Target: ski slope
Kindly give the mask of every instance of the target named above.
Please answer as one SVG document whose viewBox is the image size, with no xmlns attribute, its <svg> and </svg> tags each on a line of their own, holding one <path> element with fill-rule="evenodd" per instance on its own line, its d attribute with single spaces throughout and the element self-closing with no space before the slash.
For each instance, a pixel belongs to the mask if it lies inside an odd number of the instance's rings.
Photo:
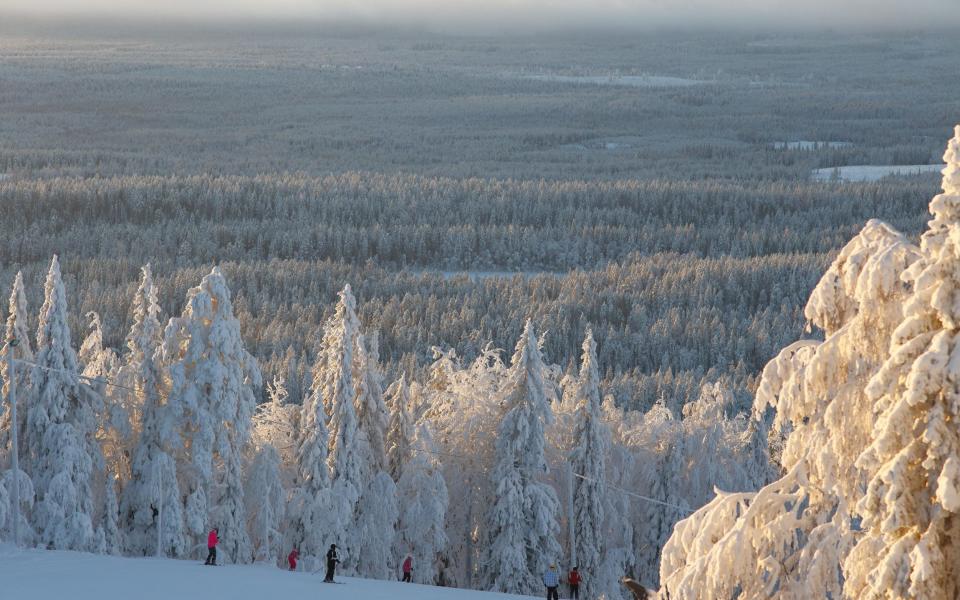
<svg viewBox="0 0 960 600">
<path fill-rule="evenodd" d="M 338 577 L 345 585 L 323 584 L 321 576 L 305 572 L 290 572 L 268 565 L 234 565 L 206 567 L 199 561 L 116 557 L 74 552 L 37 550 L 15 550 L 12 545 L 0 545 L 0 598 L 9 599 L 66 600 L 209 600 L 217 599 L 245 600 L 322 598 L 328 600 L 527 600 L 531 597 L 392 582 Z"/>
</svg>

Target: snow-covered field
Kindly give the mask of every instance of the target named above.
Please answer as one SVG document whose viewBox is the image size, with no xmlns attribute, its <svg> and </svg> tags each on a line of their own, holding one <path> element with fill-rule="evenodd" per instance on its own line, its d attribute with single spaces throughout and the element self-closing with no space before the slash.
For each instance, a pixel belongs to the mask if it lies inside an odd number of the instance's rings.
<svg viewBox="0 0 960 600">
<path fill-rule="evenodd" d="M 836 172 L 836 178 L 841 181 L 853 182 L 876 181 L 891 175 L 912 175 L 924 173 L 938 172 L 944 168 L 944 164 L 930 164 L 926 165 L 882 165 L 878 166 L 870 165 L 845 166 L 833 168 L 825 168 L 813 170 L 812 176 L 815 181 L 832 181 Z"/>
<path fill-rule="evenodd" d="M 851 146 L 851 142 L 839 141 L 829 141 L 796 140 L 792 141 L 779 141 L 773 143 L 773 148 L 783 150 L 813 150 L 827 148 L 839 148 Z"/>
<path fill-rule="evenodd" d="M 189 600 L 212 599 L 246 600 L 323 598 L 329 600 L 526 600 L 530 597 L 353 578 L 337 578 L 346 585 L 322 584 L 322 576 L 303 572 L 289 572 L 267 565 L 205 567 L 200 562 L 149 558 L 126 558 L 65 551 L 27 550 L 17 551 L 9 544 L 0 547 L 0 598 L 47 600 Z"/>
<path fill-rule="evenodd" d="M 709 81 L 669 76 L 643 75 L 571 75 L 539 74 L 537 75 L 523 75 L 524 78 L 537 81 L 591 85 L 602 85 L 636 87 L 683 87 L 713 83 Z"/>
</svg>

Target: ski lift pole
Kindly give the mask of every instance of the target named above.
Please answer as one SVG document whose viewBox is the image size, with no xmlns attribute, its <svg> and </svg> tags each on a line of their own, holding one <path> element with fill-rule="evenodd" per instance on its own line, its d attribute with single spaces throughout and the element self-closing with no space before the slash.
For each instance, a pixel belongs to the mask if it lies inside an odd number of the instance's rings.
<svg viewBox="0 0 960 600">
<path fill-rule="evenodd" d="M 18 434 L 19 424 L 17 416 L 16 387 L 16 380 L 14 368 L 13 352 L 18 342 L 15 338 L 8 341 L 6 357 L 8 384 L 8 400 L 10 404 L 11 418 L 12 472 L 13 513 L 12 534 L 15 547 L 19 547 L 20 495 L 19 482 L 19 461 Z"/>
</svg>

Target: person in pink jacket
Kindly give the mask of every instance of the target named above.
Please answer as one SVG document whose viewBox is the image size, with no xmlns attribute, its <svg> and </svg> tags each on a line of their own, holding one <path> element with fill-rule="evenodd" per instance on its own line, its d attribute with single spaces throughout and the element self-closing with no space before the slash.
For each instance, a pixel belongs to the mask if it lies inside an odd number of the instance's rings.
<svg viewBox="0 0 960 600">
<path fill-rule="evenodd" d="M 204 565 L 216 565 L 216 547 L 219 542 L 218 533 L 218 528 L 213 528 L 208 535 L 208 556 Z"/>
<path fill-rule="evenodd" d="M 408 553 L 402 565 L 402 569 L 403 573 L 402 582 L 411 582 L 412 568 L 412 556 Z"/>
</svg>

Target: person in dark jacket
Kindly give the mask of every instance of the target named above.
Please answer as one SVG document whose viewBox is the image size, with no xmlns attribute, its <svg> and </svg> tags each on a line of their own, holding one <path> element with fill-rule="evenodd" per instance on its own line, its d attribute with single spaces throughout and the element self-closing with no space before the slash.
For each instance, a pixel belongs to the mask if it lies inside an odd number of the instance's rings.
<svg viewBox="0 0 960 600">
<path fill-rule="evenodd" d="M 219 542 L 218 532 L 218 528 L 213 528 L 208 535 L 208 556 L 204 565 L 216 565 L 216 546 Z"/>
<path fill-rule="evenodd" d="M 581 582 L 581 576 L 576 565 L 574 566 L 568 575 L 568 579 L 567 579 L 570 590 L 570 598 L 573 600 L 579 600 L 579 586 Z"/>
<path fill-rule="evenodd" d="M 297 561 L 299 557 L 299 553 L 297 548 L 293 548 L 289 554 L 287 558 L 290 571 L 296 571 Z"/>
<path fill-rule="evenodd" d="M 336 544 L 331 544 L 326 556 L 327 560 L 327 568 L 324 582 L 333 583 L 336 565 L 340 560 L 337 550 Z"/>
</svg>

